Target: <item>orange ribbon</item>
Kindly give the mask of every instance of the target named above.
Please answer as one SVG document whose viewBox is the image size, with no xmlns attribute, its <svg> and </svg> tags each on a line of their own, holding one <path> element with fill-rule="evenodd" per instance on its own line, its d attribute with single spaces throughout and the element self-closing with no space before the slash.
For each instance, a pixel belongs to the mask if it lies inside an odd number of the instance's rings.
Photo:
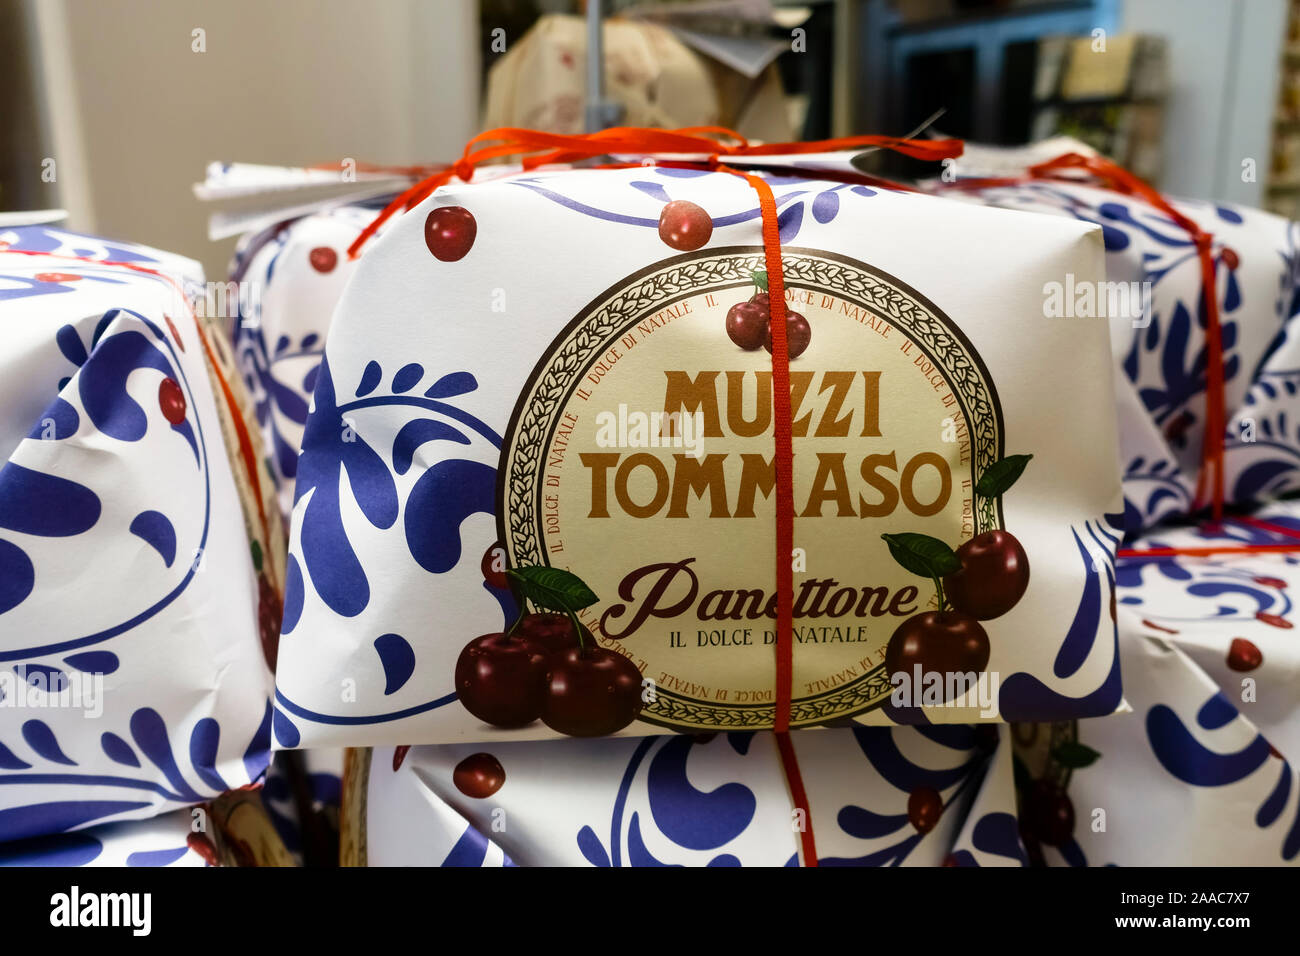
<svg viewBox="0 0 1300 956">
<path fill-rule="evenodd" d="M 1212 525 L 1222 523 L 1225 500 L 1224 479 L 1224 452 L 1227 416 L 1226 409 L 1222 331 L 1219 313 L 1216 268 L 1212 252 L 1213 236 L 1175 208 L 1153 187 L 1104 157 L 1068 153 L 1028 169 L 1031 178 L 1077 181 L 1075 177 L 1058 174 L 1084 170 L 1105 188 L 1141 199 L 1167 216 L 1186 233 L 1195 245 L 1201 269 L 1202 300 L 1206 318 L 1207 377 L 1205 430 L 1193 506 L 1196 511 L 1204 505 L 1208 487 Z M 1159 557 L 1292 552 L 1300 550 L 1300 541 L 1289 544 L 1257 544 L 1145 549 L 1123 548 L 1116 553 L 1120 557 Z M 1293 539 L 1300 538 L 1300 533 L 1267 521 L 1246 517 L 1232 519 L 1238 523 Z"/>
<path fill-rule="evenodd" d="M 957 188 L 975 190 L 1019 185 L 1027 180 L 1045 179 L 1079 183 L 1084 180 L 1072 173 L 1085 172 L 1096 185 L 1141 199 L 1167 216 L 1189 236 L 1196 248 L 1201 269 L 1202 297 L 1206 318 L 1207 380 L 1205 429 L 1192 511 L 1204 507 L 1208 484 L 1212 522 L 1216 525 L 1222 521 L 1225 501 L 1223 460 L 1226 425 L 1226 403 L 1224 390 L 1222 330 L 1219 313 L 1216 271 L 1212 253 L 1213 236 L 1175 208 L 1151 185 L 1104 157 L 1068 153 L 1029 168 L 1025 178 L 971 178 L 949 184 Z M 1116 553 L 1121 557 L 1188 555 L 1201 556 L 1212 553 L 1293 550 L 1300 548 L 1284 545 L 1244 545 L 1222 547 L 1141 549 L 1123 548 Z M 1276 532 L 1282 529 L 1265 522 L 1259 525 Z"/>
<path fill-rule="evenodd" d="M 1073 177 L 1056 175 L 1073 171 L 1087 172 L 1105 188 L 1141 199 L 1167 216 L 1189 236 L 1196 248 L 1202 274 L 1202 298 L 1206 320 L 1207 377 L 1205 429 L 1193 507 L 1196 511 L 1205 504 L 1206 489 L 1209 484 L 1209 501 L 1213 522 L 1222 521 L 1225 495 L 1223 465 L 1226 421 L 1222 332 L 1219 313 L 1216 270 L 1212 252 L 1213 236 L 1175 208 L 1153 187 L 1113 162 L 1102 157 L 1069 153 L 1029 168 L 1028 174 L 1031 178 L 1077 180 Z"/>
<path fill-rule="evenodd" d="M 348 249 L 349 258 L 355 258 L 366 241 L 396 212 L 412 208 L 455 177 L 469 183 L 478 165 L 498 158 L 521 157 L 524 170 L 607 155 L 665 156 L 665 165 L 685 163 L 715 168 L 720 157 L 737 158 L 875 148 L 889 149 L 916 159 L 937 160 L 959 156 L 962 148 L 961 140 L 916 140 L 879 136 L 858 136 L 797 143 L 750 144 L 742 135 L 723 127 L 705 126 L 669 130 L 633 127 L 614 127 L 591 134 L 565 135 L 507 126 L 486 131 L 468 141 L 459 160 L 432 174 L 397 196 L 358 236 Z M 692 163 L 691 156 L 705 157 Z"/>
</svg>

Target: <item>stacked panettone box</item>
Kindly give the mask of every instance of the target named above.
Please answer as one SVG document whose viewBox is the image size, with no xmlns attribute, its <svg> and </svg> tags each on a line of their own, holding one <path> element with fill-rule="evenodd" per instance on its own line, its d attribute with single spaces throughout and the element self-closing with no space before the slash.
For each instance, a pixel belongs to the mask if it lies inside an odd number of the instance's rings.
<svg viewBox="0 0 1300 956">
<path fill-rule="evenodd" d="M 202 318 L 204 289 L 198 263 L 141 246 L 82 235 L 47 224 L 0 229 L 0 307 L 5 323 L 0 482 L 0 795 L 0 859 L 11 862 L 163 864 L 272 862 L 287 859 L 255 794 L 238 792 L 259 782 L 270 760 L 273 676 L 285 562 L 281 525 L 273 509 L 272 486 L 249 439 L 249 409 L 232 371 L 229 347 Z"/>
</svg>

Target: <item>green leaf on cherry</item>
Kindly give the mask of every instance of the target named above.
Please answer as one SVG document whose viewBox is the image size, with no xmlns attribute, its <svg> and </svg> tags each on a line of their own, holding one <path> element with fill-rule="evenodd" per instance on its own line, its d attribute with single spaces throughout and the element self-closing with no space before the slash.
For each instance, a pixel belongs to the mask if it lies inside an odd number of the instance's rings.
<svg viewBox="0 0 1300 956">
<path fill-rule="evenodd" d="M 263 553 L 260 543 L 255 539 L 250 539 L 250 547 L 252 560 L 255 571 L 261 572 L 263 565 Z"/>
<path fill-rule="evenodd" d="M 993 463 L 984 471 L 975 486 L 976 493 L 986 498 L 995 498 L 1004 494 L 1019 478 L 1033 455 L 1011 455 Z"/>
<path fill-rule="evenodd" d="M 598 598 L 580 578 L 566 570 L 545 566 L 527 566 L 509 569 L 505 572 L 509 580 L 518 586 L 522 596 L 539 607 L 554 611 L 575 613 L 597 602 Z"/>
<path fill-rule="evenodd" d="M 760 270 L 752 270 L 751 277 L 754 285 L 764 292 L 768 291 L 768 280 L 766 271 Z"/>
<path fill-rule="evenodd" d="M 882 534 L 882 539 L 886 541 L 892 556 L 902 567 L 910 572 L 924 577 L 939 578 L 955 572 L 961 568 L 961 563 L 955 552 L 942 540 L 920 533 L 898 533 L 894 534 Z"/>
<path fill-rule="evenodd" d="M 1056 762 L 1069 769 L 1079 769 L 1090 765 L 1100 758 L 1101 754 L 1097 751 L 1077 741 L 1069 741 L 1057 745 L 1051 752 L 1051 756 Z"/>
</svg>

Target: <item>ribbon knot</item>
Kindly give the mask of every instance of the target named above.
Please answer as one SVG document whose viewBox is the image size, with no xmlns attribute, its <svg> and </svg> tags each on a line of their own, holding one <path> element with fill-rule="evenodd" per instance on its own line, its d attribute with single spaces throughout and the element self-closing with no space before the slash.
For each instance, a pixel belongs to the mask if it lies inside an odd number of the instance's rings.
<svg viewBox="0 0 1300 956">
<path fill-rule="evenodd" d="M 464 157 L 453 163 L 452 170 L 456 177 L 467 183 L 471 181 L 476 168 L 474 164 Z"/>
</svg>

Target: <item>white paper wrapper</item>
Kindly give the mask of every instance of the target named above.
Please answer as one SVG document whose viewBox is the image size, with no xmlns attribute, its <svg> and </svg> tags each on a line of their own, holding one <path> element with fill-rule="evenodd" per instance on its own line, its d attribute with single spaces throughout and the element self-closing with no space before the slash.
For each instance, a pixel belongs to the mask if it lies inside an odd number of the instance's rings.
<svg viewBox="0 0 1300 956">
<path fill-rule="evenodd" d="M 239 316 L 231 332 L 237 365 L 254 400 L 269 468 L 277 484 L 280 507 L 286 521 L 291 507 L 302 431 L 334 308 L 358 262 L 347 257 L 347 249 L 383 204 L 359 204 L 328 209 L 245 237 L 236 253 L 231 278 L 243 285 Z"/>
<path fill-rule="evenodd" d="M 0 866 L 99 867 L 201 867 L 207 865 L 204 856 L 191 847 L 192 817 L 189 810 L 178 810 L 151 819 L 101 825 L 73 832 L 52 834 L 0 844 Z"/>
<path fill-rule="evenodd" d="M 798 865 L 797 820 L 771 733 L 495 744 L 488 753 L 470 745 L 410 748 L 394 771 L 394 750 L 378 747 L 369 763 L 363 815 L 365 856 L 369 866 L 426 866 L 789 866 Z M 1008 728 L 949 726 L 933 728 L 863 728 L 792 735 L 807 790 L 820 866 L 971 865 L 1019 865 L 1023 857 L 1015 825 Z"/>
<path fill-rule="evenodd" d="M 239 285 L 229 290 L 227 300 L 238 304 L 238 315 L 229 330 L 236 363 L 253 400 L 269 470 L 275 483 L 284 520 L 289 520 L 302 433 L 326 339 L 338 301 L 358 262 L 348 258 L 348 248 L 393 196 L 386 194 L 340 206 L 337 201 L 302 212 L 281 213 L 273 226 L 243 235 L 231 264 L 229 279 Z M 224 198 L 246 181 L 248 190 L 263 194 L 268 202 L 314 181 L 337 181 L 337 173 L 275 167 L 213 164 L 203 188 L 215 198 Z M 500 164 L 475 171 L 476 183 L 519 173 L 518 165 Z M 276 209 L 257 210 L 249 215 L 266 220 Z M 381 235 L 389 228 L 386 222 L 376 234 Z"/>
<path fill-rule="evenodd" d="M 1202 447 L 1206 407 L 1206 356 L 1200 261 L 1189 235 L 1163 213 L 1142 200 L 1099 188 L 1071 183 L 1039 181 L 979 190 L 940 188 L 942 195 L 1098 223 L 1103 227 L 1107 252 L 1105 295 L 1096 289 L 1093 311 L 1073 321 L 1109 321 L 1116 362 L 1122 374 L 1116 378 L 1128 530 L 1135 531 L 1191 509 Z M 1223 331 L 1226 411 L 1225 490 L 1229 502 L 1248 503 L 1299 487 L 1300 435 L 1295 428 L 1298 382 L 1292 326 L 1300 261 L 1297 251 L 1297 225 L 1270 213 L 1224 204 L 1172 199 L 1173 207 L 1212 234 L 1220 320 Z M 1084 285 L 1075 283 L 1074 310 L 1084 309 Z M 1145 421 L 1129 420 L 1136 410 Z"/>
<path fill-rule="evenodd" d="M 457 705 L 451 676 L 466 640 L 500 629 L 514 617 L 510 596 L 485 582 L 481 559 L 498 539 L 507 542 L 512 565 L 538 563 L 540 531 L 498 526 L 520 509 L 497 503 L 498 469 L 540 449 L 519 417 L 552 355 L 585 345 L 569 334 L 612 296 L 609 315 L 639 315 L 642 350 L 608 379 L 602 410 L 664 408 L 664 369 L 679 365 L 691 377 L 713 366 L 756 378 L 771 367 L 768 354 L 736 348 L 723 330 L 728 306 L 753 292 L 750 270 L 763 268 L 757 205 L 752 189 L 733 175 L 637 169 L 548 173 L 446 188 L 394 224 L 367 253 L 336 312 L 299 459 L 278 692 L 277 741 L 283 747 L 553 737 L 542 723 L 509 732 L 489 727 Z M 939 518 L 921 518 L 912 505 L 943 497 L 938 480 L 883 520 L 831 516 L 802 501 L 818 483 L 816 451 L 844 452 L 843 442 L 796 438 L 796 543 L 815 536 L 807 577 L 915 588 L 917 605 L 882 620 L 868 613 L 849 631 L 862 650 L 836 672 L 872 699 L 853 719 L 886 723 L 909 716 L 884 712 L 882 654 L 898 619 L 924 605 L 932 590 L 893 563 L 878 535 L 886 531 L 925 531 L 956 544 L 999 521 L 1024 544 L 1035 574 L 1024 601 L 989 627 L 992 671 L 1001 676 L 1001 711 L 982 715 L 979 706 L 931 707 L 928 719 L 943 722 L 1112 712 L 1120 701 L 1108 570 L 1120 505 L 1113 420 L 1088 411 L 1110 397 L 1111 360 L 1104 324 L 1048 321 L 1043 315 L 1043 283 L 1067 274 L 1101 278 L 1100 236 L 1091 227 L 835 183 L 777 179 L 788 287 L 813 328 L 810 350 L 792 369 L 882 371 L 897 389 L 883 415 L 884 442 L 855 444 L 854 470 L 863 453 L 896 451 L 900 465 L 925 450 L 960 469 Z M 605 599 L 587 614 L 595 623 L 616 599 L 621 579 L 640 565 L 696 556 L 708 587 L 773 589 L 772 504 L 759 495 L 752 520 L 681 522 L 585 521 L 575 497 L 594 494 L 575 461 L 565 504 L 567 565 Z M 663 651 L 675 629 L 694 640 L 701 623 L 661 624 L 654 639 L 613 641 L 700 719 L 663 715 L 633 723 L 628 734 L 764 722 L 716 697 L 716 691 L 770 693 L 774 663 L 758 620 L 743 664 L 679 663 Z M 683 256 L 659 237 L 659 217 L 670 199 L 706 207 L 714 228 L 705 248 Z M 439 258 L 426 239 L 426 220 L 439 207 L 463 207 L 473 219 L 477 236 L 461 258 Z M 968 484 L 997 457 L 1024 452 L 1036 457 L 998 507 L 975 501 Z M 808 648 L 796 648 L 796 685 L 838 684 Z M 819 711 L 796 702 L 796 723 L 850 715 L 841 699 Z M 718 451 L 772 455 L 770 432 L 743 445 L 721 437 Z M 694 294 L 694 320 L 666 322 L 665 307 Z M 931 346 L 949 370 L 926 379 Z M 692 698 L 691 684 L 709 684 L 710 699 Z M 807 392 L 829 402 L 834 385 Z"/>
<path fill-rule="evenodd" d="M 1300 862 L 1300 798 L 1292 760 L 1300 745 L 1297 721 L 1300 650 L 1293 636 L 1298 617 L 1293 596 L 1300 583 L 1300 554 L 1221 554 L 1202 558 L 1120 559 L 1118 570 L 1124 694 L 1133 712 L 1100 719 L 1013 728 L 1021 765 L 1020 814 L 1031 858 L 1052 865 L 1165 865 L 1270 866 Z M 1286 543 L 1286 537 L 1229 522 L 1221 533 L 1187 529 L 1159 529 L 1141 538 L 1136 548 Z M 1300 509 L 1287 502 L 1267 509 L 1258 516 L 1294 529 L 1300 528 Z M 1071 769 L 1071 747 L 1080 744 L 1092 751 L 1091 761 Z M 1065 839 L 1056 829 L 1066 806 L 1075 823 Z"/>
<path fill-rule="evenodd" d="M 130 263 L 168 275 L 191 290 L 202 274 L 196 263 L 152 250 L 39 227 L 0 232 L 0 313 L 8 330 L 0 356 L 0 444 L 6 457 L 0 477 L 0 779 L 0 842 L 115 820 L 140 819 L 206 799 L 259 778 L 268 762 L 275 626 L 259 628 L 259 607 L 270 583 L 258 574 L 238 488 L 223 437 L 223 421 L 193 315 L 175 286 L 163 277 L 109 263 Z"/>
</svg>

